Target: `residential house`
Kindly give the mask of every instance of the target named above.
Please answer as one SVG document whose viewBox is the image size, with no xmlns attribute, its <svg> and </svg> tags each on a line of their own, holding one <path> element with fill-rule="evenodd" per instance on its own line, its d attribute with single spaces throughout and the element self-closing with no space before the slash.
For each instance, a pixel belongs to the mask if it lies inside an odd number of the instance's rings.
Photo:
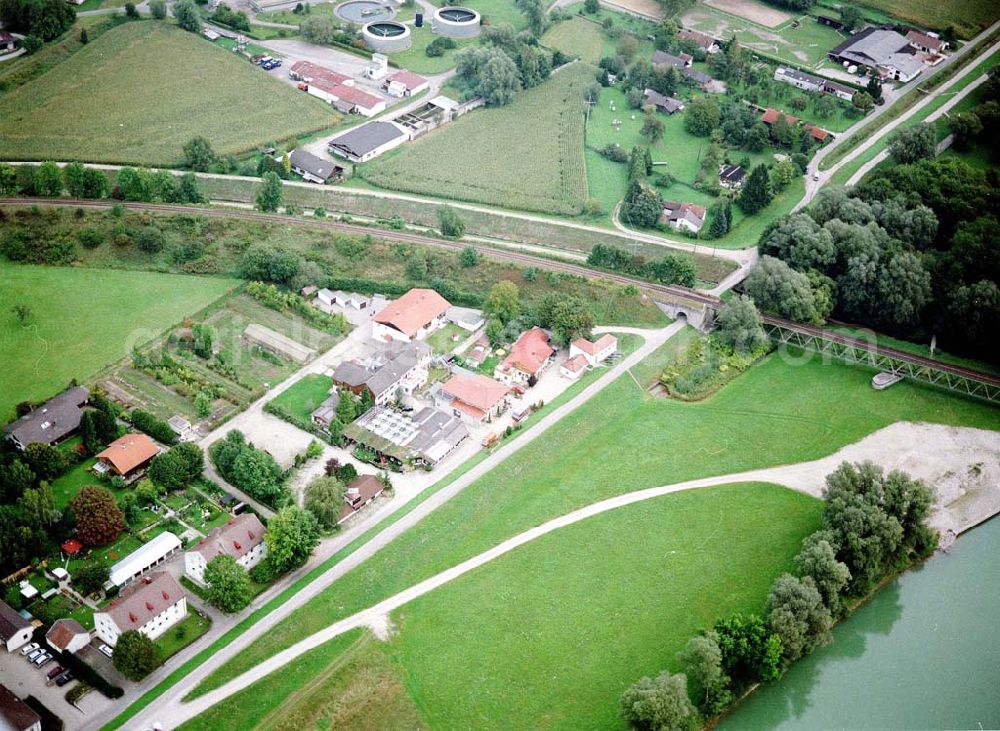
<svg viewBox="0 0 1000 731">
<path fill-rule="evenodd" d="M 327 145 L 330 152 L 356 163 L 366 162 L 402 144 L 410 139 L 408 131 L 400 124 L 390 121 L 373 121 L 350 130 L 330 140 Z"/>
<path fill-rule="evenodd" d="M 464 360 L 469 367 L 476 368 L 480 367 L 490 353 L 490 344 L 488 338 L 483 334 L 463 356 Z"/>
<path fill-rule="evenodd" d="M 335 389 L 311 414 L 311 421 L 318 426 L 325 429 L 329 429 L 330 425 L 336 418 L 336 411 L 340 401 L 340 395 Z"/>
<path fill-rule="evenodd" d="M 903 82 L 908 82 L 917 76 L 924 68 L 923 62 L 914 56 L 914 48 L 905 37 L 889 27 L 876 27 L 867 28 L 851 37 L 829 51 L 828 55 L 830 59 L 847 67 L 858 66 L 865 68 L 870 74 Z"/>
<path fill-rule="evenodd" d="M 481 374 L 468 374 L 460 373 L 453 376 L 446 382 L 435 385 L 434 398 L 436 406 L 443 411 L 449 411 L 468 423 L 479 424 L 492 420 L 505 410 L 511 391 L 510 387 Z"/>
<path fill-rule="evenodd" d="M 332 178 L 339 181 L 344 175 L 344 167 L 329 160 L 325 160 L 314 155 L 302 148 L 297 148 L 289 154 L 289 161 L 293 172 L 302 177 L 305 181 L 320 184 L 325 184 Z"/>
<path fill-rule="evenodd" d="M 158 535 L 110 567 L 108 584 L 121 588 L 133 582 L 165 562 L 182 549 L 181 540 L 173 533 L 168 531 Z"/>
<path fill-rule="evenodd" d="M 382 86 L 383 90 L 391 96 L 400 98 L 414 96 L 424 91 L 430 87 L 430 82 L 425 78 L 407 70 L 402 70 L 393 74 L 384 80 Z"/>
<path fill-rule="evenodd" d="M 169 572 L 161 571 L 145 577 L 129 586 L 105 608 L 94 613 L 96 634 L 104 642 L 114 648 L 122 632 L 137 630 L 154 641 L 187 616 L 187 597 L 179 583 Z"/>
<path fill-rule="evenodd" d="M 67 652 L 74 654 L 90 643 L 91 638 L 89 633 L 77 620 L 70 618 L 62 618 L 55 621 L 46 634 L 46 643 L 57 652 Z"/>
<path fill-rule="evenodd" d="M 79 427 L 83 409 L 89 398 L 89 390 L 81 385 L 68 389 L 4 427 L 4 433 L 16 447 L 23 451 L 30 443 L 42 443 L 50 446 L 63 441 L 73 435 Z"/>
<path fill-rule="evenodd" d="M 846 101 L 852 101 L 856 91 L 854 88 L 831 80 L 824 80 L 823 92 L 835 96 L 840 99 Z"/>
<path fill-rule="evenodd" d="M 96 455 L 98 461 L 93 469 L 96 474 L 108 474 L 122 478 L 129 484 L 144 475 L 149 464 L 160 452 L 160 448 L 148 435 L 140 433 L 129 433 L 112 442 L 108 447 Z"/>
<path fill-rule="evenodd" d="M 4 731 L 42 731 L 41 718 L 39 714 L 4 685 L 0 683 L 0 728 Z"/>
<path fill-rule="evenodd" d="M 721 93 L 725 92 L 725 85 L 721 82 L 714 82 L 711 76 L 705 73 L 690 68 L 682 69 L 682 74 L 686 79 L 706 92 Z"/>
<path fill-rule="evenodd" d="M 794 86 L 805 91 L 814 92 L 821 92 L 824 84 L 824 79 L 814 75 L 803 72 L 793 68 L 779 66 L 775 71 L 774 76 L 774 80 Z"/>
<path fill-rule="evenodd" d="M 667 97 L 654 90 L 648 88 L 644 90 L 644 106 L 648 105 L 652 105 L 659 111 L 669 115 L 684 109 L 683 103 L 675 98 Z"/>
<path fill-rule="evenodd" d="M 804 128 L 809 135 L 816 141 L 822 145 L 830 136 L 830 133 L 824 129 L 807 123 Z"/>
<path fill-rule="evenodd" d="M 345 389 L 358 396 L 367 392 L 376 405 L 386 405 L 395 400 L 398 393 L 410 394 L 426 382 L 432 350 L 426 343 L 416 341 L 399 345 L 389 344 L 384 351 L 366 362 L 351 360 L 342 362 L 335 370 L 332 377 L 335 387 Z"/>
<path fill-rule="evenodd" d="M 609 334 L 604 334 L 594 342 L 584 338 L 578 338 L 571 342 L 569 353 L 570 358 L 582 356 L 588 365 L 592 367 L 608 359 L 617 351 L 618 342 L 616 336 Z"/>
<path fill-rule="evenodd" d="M 740 188 L 747 174 L 745 169 L 738 165 L 723 165 L 720 170 L 719 178 L 719 182 L 721 186 L 731 190 L 736 190 Z"/>
<path fill-rule="evenodd" d="M 9 605 L 0 600 L 0 638 L 8 652 L 12 652 L 29 642 L 33 633 L 33 627 L 28 621 Z"/>
<path fill-rule="evenodd" d="M 682 230 L 697 234 L 705 224 L 706 211 L 704 207 L 693 204 L 664 200 L 662 202 L 663 210 L 660 217 L 660 221 L 669 225 L 677 230 Z"/>
<path fill-rule="evenodd" d="M 560 375 L 571 380 L 576 380 L 585 372 L 588 366 L 587 359 L 582 355 L 575 355 L 562 363 L 559 369 Z"/>
<path fill-rule="evenodd" d="M 543 330 L 536 326 L 524 332 L 513 345 L 509 354 L 495 369 L 494 378 L 503 383 L 511 385 L 533 385 L 541 373 L 551 362 L 555 351 L 549 343 L 549 335 Z"/>
<path fill-rule="evenodd" d="M 414 288 L 389 304 L 373 318 L 372 337 L 388 342 L 392 340 L 408 341 L 416 339 L 422 339 L 442 325 L 444 315 L 451 305 L 448 301 L 433 289 Z"/>
<path fill-rule="evenodd" d="M 485 319 L 481 311 L 477 309 L 454 306 L 450 306 L 445 313 L 445 321 L 455 325 L 469 332 L 475 332 L 485 325 Z"/>
<path fill-rule="evenodd" d="M 937 36 L 912 29 L 906 33 L 906 39 L 913 48 L 924 53 L 937 54 L 943 53 L 948 47 L 948 43 Z"/>
<path fill-rule="evenodd" d="M 652 59 L 653 66 L 671 66 L 680 70 L 692 67 L 693 57 L 689 54 L 683 54 L 676 56 L 659 50 L 654 52 Z"/>
<path fill-rule="evenodd" d="M 783 116 L 788 125 L 792 126 L 796 125 L 798 121 L 796 117 L 788 114 L 784 114 L 778 110 L 771 108 L 767 108 L 763 113 L 760 121 L 769 126 L 775 123 L 779 118 Z"/>
<path fill-rule="evenodd" d="M 721 49 L 715 39 L 708 35 L 697 31 L 682 30 L 678 34 L 679 39 L 685 41 L 691 41 L 707 53 L 715 53 Z"/>
<path fill-rule="evenodd" d="M 2 54 L 15 51 L 17 47 L 17 39 L 10 33 L 6 31 L 0 30 L 0 54 Z"/>
<path fill-rule="evenodd" d="M 338 525 L 342 523 L 376 499 L 385 489 L 383 482 L 374 475 L 367 474 L 358 476 L 345 487 L 344 494 L 344 505 L 337 522 Z"/>
<path fill-rule="evenodd" d="M 405 413 L 385 407 L 376 406 L 344 428 L 344 439 L 348 445 L 355 444 L 373 452 L 381 463 L 401 468 L 405 466 L 433 466 L 439 463 L 469 436 L 468 429 L 459 418 L 431 407 L 425 407 L 413 413 Z"/>
<path fill-rule="evenodd" d="M 265 528 L 257 516 L 252 513 L 244 513 L 234 518 L 224 525 L 212 529 L 207 536 L 193 548 L 185 552 L 185 575 L 199 585 L 205 586 L 204 572 L 209 562 L 217 556 L 224 555 L 232 557 L 240 567 L 248 571 L 260 563 L 267 554 L 267 547 L 264 540 Z"/>
</svg>

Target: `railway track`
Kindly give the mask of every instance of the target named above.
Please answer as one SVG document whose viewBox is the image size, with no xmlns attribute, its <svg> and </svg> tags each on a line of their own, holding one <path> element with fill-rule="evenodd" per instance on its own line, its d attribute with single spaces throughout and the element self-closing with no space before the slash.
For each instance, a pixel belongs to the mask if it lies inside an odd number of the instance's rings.
<svg viewBox="0 0 1000 731">
<path fill-rule="evenodd" d="M 391 241 L 421 245 L 457 252 L 469 246 L 494 259 L 590 278 L 598 278 L 643 288 L 671 303 L 694 304 L 700 307 L 716 309 L 722 305 L 722 300 L 712 295 L 682 286 L 657 284 L 610 272 L 488 245 L 453 241 L 408 232 L 379 229 L 336 221 L 306 219 L 239 209 L 206 208 L 166 204 L 93 200 L 30 198 L 0 198 L 0 207 L 48 206 L 53 207 L 74 207 L 107 210 L 117 203 L 130 210 L 204 216 L 210 218 L 236 218 L 257 222 L 311 227 L 364 236 L 374 236 Z M 815 326 L 790 321 L 763 314 L 765 323 L 845 345 L 861 348 L 917 366 L 936 370 L 1000 387 L 1000 377 L 891 348 Z"/>
</svg>

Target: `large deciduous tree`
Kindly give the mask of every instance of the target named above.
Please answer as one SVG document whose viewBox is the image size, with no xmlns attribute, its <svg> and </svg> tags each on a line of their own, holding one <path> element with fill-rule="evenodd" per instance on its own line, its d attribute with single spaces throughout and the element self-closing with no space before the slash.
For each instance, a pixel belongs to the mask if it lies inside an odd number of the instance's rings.
<svg viewBox="0 0 1000 731">
<path fill-rule="evenodd" d="M 828 643 L 832 640 L 831 631 L 833 620 L 831 613 L 815 583 L 811 577 L 799 578 L 785 573 L 774 582 L 767 601 L 766 614 L 768 626 L 781 640 L 782 651 L 785 662 L 790 663 L 807 654 L 817 647 Z"/>
<path fill-rule="evenodd" d="M 280 207 L 283 200 L 283 189 L 281 179 L 278 174 L 272 171 L 267 171 L 262 176 L 262 183 L 258 189 L 255 199 L 255 204 L 258 209 L 263 212 L 276 212 Z"/>
<path fill-rule="evenodd" d="M 221 554 L 212 558 L 207 564 L 204 571 L 204 580 L 207 586 L 208 601 L 214 606 L 226 613 L 233 613 L 246 607 L 252 599 L 253 595 L 250 579 L 246 570 L 236 562 L 232 556 Z"/>
<path fill-rule="evenodd" d="M 931 124 L 918 124 L 908 127 L 902 127 L 892 132 L 889 138 L 888 145 L 889 154 L 897 164 L 909 164 L 934 157 L 936 145 L 935 127 Z"/>
<path fill-rule="evenodd" d="M 732 694 L 728 688 L 730 680 L 722 668 L 722 654 L 718 642 L 718 634 L 712 630 L 689 639 L 683 650 L 677 656 L 678 660 L 684 668 L 688 681 L 688 689 L 694 703 L 705 716 L 713 717 L 722 711 L 732 700 Z"/>
<path fill-rule="evenodd" d="M 68 508 L 75 518 L 77 535 L 86 546 L 99 546 L 113 542 L 125 527 L 124 517 L 112 493 L 104 487 L 93 485 L 85 485 L 69 503 Z"/>
<path fill-rule="evenodd" d="M 688 695 L 685 676 L 681 674 L 673 675 L 668 672 L 662 672 L 655 680 L 645 676 L 627 689 L 620 698 L 620 709 L 622 717 L 635 728 L 650 731 L 684 731 L 694 728 L 697 722 L 697 713 Z"/>
<path fill-rule="evenodd" d="M 265 538 L 268 549 L 268 560 L 276 573 L 281 574 L 296 568 L 305 562 L 318 542 L 319 535 L 316 518 L 311 513 L 293 506 L 287 506 L 269 521 Z"/>
<path fill-rule="evenodd" d="M 344 485 L 334 477 L 328 476 L 315 478 L 306 488 L 304 500 L 304 507 L 314 515 L 320 525 L 327 530 L 336 526 L 344 505 Z"/>
<path fill-rule="evenodd" d="M 767 342 L 767 336 L 764 331 L 760 315 L 752 300 L 745 296 L 738 296 L 723 307 L 716 318 L 716 328 L 714 335 L 720 343 L 731 348 L 737 353 L 746 354 L 753 352 L 765 346 Z"/>
<path fill-rule="evenodd" d="M 134 681 L 142 680 L 161 664 L 161 653 L 155 643 L 144 634 L 136 630 L 127 630 L 120 635 L 115 646 L 112 659 L 114 667 L 127 678 Z"/>
<path fill-rule="evenodd" d="M 821 321 L 816 308 L 815 298 L 808 276 L 794 270 L 784 262 L 771 256 L 763 256 L 749 274 L 746 281 L 746 292 L 753 300 L 759 310 L 798 322 L 817 323 Z"/>
</svg>

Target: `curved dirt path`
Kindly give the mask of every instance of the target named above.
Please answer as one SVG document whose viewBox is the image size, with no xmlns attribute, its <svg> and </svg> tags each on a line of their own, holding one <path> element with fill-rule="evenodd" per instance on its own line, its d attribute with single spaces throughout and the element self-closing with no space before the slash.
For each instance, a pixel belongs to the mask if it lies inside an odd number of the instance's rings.
<svg viewBox="0 0 1000 731">
<path fill-rule="evenodd" d="M 159 708 L 157 719 L 145 714 L 143 721 L 150 725 L 154 720 L 176 727 L 289 663 L 303 654 L 350 630 L 360 627 L 371 627 L 384 635 L 390 613 L 417 598 L 551 532 L 612 510 L 677 492 L 743 482 L 770 482 L 817 497 L 821 496 L 825 477 L 843 461 L 873 460 L 887 469 L 904 469 L 912 476 L 936 485 L 953 479 L 956 474 L 965 476 L 958 491 L 964 497 L 979 490 L 986 490 L 994 499 L 977 519 L 982 520 L 987 512 L 1000 509 L 1000 432 L 968 428 L 899 422 L 876 432 L 830 456 L 813 461 L 699 479 L 645 489 L 613 497 L 581 508 L 523 532 L 486 551 L 309 636 L 220 687 L 187 703 L 180 703 L 175 699 Z M 947 504 L 938 503 L 932 522 L 942 532 L 956 532 L 964 526 L 951 524 Z"/>
</svg>

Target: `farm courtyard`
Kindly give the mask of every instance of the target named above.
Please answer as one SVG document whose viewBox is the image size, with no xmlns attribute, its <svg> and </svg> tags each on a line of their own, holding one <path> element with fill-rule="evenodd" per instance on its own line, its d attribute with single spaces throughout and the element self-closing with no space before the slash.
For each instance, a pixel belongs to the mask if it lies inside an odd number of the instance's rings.
<svg viewBox="0 0 1000 731">
<path fill-rule="evenodd" d="M 276 80 L 247 62 L 193 34 L 163 23 L 142 21 L 125 24 L 108 31 L 39 78 L 0 96 L 0 158 L 34 160 L 50 159 L 171 166 L 182 162 L 182 146 L 195 135 L 205 136 L 218 154 L 232 154 L 251 149 L 266 142 L 333 126 L 341 119 L 329 106 Z"/>
</svg>

